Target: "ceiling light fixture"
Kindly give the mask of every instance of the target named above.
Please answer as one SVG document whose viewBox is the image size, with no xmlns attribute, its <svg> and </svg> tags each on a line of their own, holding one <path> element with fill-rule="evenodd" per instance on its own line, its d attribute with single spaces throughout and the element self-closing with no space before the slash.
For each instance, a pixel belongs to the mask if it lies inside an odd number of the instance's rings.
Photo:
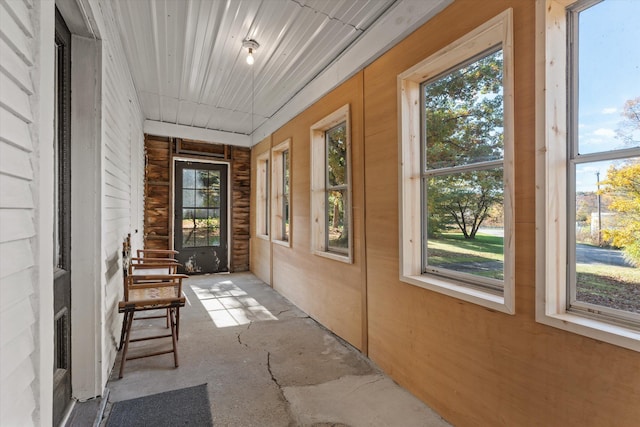
<svg viewBox="0 0 640 427">
<path fill-rule="evenodd" d="M 258 42 L 252 39 L 245 39 L 242 44 L 243 48 L 247 48 L 248 50 L 248 54 L 246 58 L 246 60 L 247 64 L 252 65 L 254 62 L 253 51 L 258 49 L 259 45 Z"/>
</svg>

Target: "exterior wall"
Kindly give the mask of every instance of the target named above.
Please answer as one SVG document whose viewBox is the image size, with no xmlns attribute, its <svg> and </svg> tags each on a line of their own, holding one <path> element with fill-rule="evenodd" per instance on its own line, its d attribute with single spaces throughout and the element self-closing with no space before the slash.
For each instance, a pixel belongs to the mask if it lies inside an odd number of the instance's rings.
<svg viewBox="0 0 640 427">
<path fill-rule="evenodd" d="M 292 141 L 292 248 L 272 244 L 272 252 L 252 250 L 252 269 L 271 270 L 273 287 L 355 346 L 362 347 L 356 327 L 362 309 L 356 301 L 366 289 L 368 355 L 398 382 L 432 407 L 453 424 L 461 426 L 492 425 L 524 426 L 529 425 L 636 425 L 640 415 L 640 358 L 638 353 L 547 326 L 535 322 L 535 74 L 535 2 L 515 0 L 458 0 L 363 70 L 362 74 L 342 85 L 271 135 L 274 145 L 290 137 Z M 513 8 L 515 69 L 515 181 L 516 315 L 507 315 L 399 281 L 398 154 L 397 75 L 444 47 L 509 7 Z M 355 176 L 366 177 L 363 194 L 357 195 L 358 183 L 354 180 L 354 221 L 366 221 L 366 243 L 360 235 L 355 246 L 357 263 L 343 267 L 309 253 L 309 126 L 348 101 L 352 107 Z M 254 158 L 263 151 L 262 145 L 254 147 Z M 258 241 L 252 230 L 252 242 Z"/>
<path fill-rule="evenodd" d="M 38 67 L 40 59 L 37 54 L 38 21 L 38 11 L 32 10 L 26 2 L 14 1 L 0 4 L 0 229 L 0 321 L 0 419 L 3 425 L 31 425 L 37 413 L 39 356 L 38 341 L 40 337 L 38 309 L 38 258 L 37 247 L 38 211 L 38 177 L 36 172 L 39 166 L 37 126 L 38 112 L 37 105 L 39 81 Z"/>
<path fill-rule="evenodd" d="M 100 182 L 102 191 L 102 208 L 101 212 L 102 240 L 101 252 L 103 289 L 104 300 L 102 306 L 103 319 L 101 326 L 103 331 L 101 380 L 99 394 L 104 388 L 116 357 L 116 344 L 119 340 L 122 317 L 118 312 L 117 306 L 123 295 L 122 276 L 122 243 L 127 234 L 132 233 L 132 247 L 137 250 L 142 239 L 142 231 L 138 227 L 143 214 L 141 200 L 132 198 L 142 194 L 140 177 L 144 167 L 143 158 L 144 149 L 143 118 L 135 89 L 120 39 L 110 1 L 100 1 L 96 6 L 96 12 L 100 12 L 103 22 L 102 34 L 102 109 L 101 120 L 102 174 Z"/>
<path fill-rule="evenodd" d="M 145 199 L 144 218 L 145 224 L 144 247 L 150 249 L 172 249 L 173 243 L 170 238 L 170 227 L 171 187 L 171 154 L 173 150 L 173 143 L 167 138 L 145 135 L 145 154 L 147 158 L 145 169 Z"/>
<path fill-rule="evenodd" d="M 0 259 L 0 425 L 50 425 L 52 412 L 53 320 L 53 177 L 54 27 L 55 5 L 53 1 L 10 0 L 0 4 Z M 142 217 L 141 204 L 137 199 L 142 193 L 143 139 L 141 114 L 109 3 L 96 0 L 81 0 L 93 37 L 74 35 L 72 43 L 73 70 L 72 85 L 72 196 L 72 364 L 74 397 L 82 400 L 101 394 L 115 359 L 115 344 L 119 334 L 120 320 L 114 307 L 122 294 L 121 264 L 120 257 L 122 239 L 133 228 L 140 228 Z"/>
<path fill-rule="evenodd" d="M 230 244 L 231 250 L 230 269 L 232 272 L 243 271 L 248 271 L 250 260 L 249 256 L 250 220 L 251 164 L 251 151 L 249 148 L 237 147 L 230 147 L 232 164 L 231 165 L 231 173 L 232 181 L 230 206 L 231 210 L 231 240 Z"/>
</svg>

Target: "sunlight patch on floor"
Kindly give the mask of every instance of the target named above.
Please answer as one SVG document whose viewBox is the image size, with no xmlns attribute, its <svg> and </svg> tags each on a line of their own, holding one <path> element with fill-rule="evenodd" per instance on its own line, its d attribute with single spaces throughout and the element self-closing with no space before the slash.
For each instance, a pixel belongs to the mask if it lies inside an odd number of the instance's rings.
<svg viewBox="0 0 640 427">
<path fill-rule="evenodd" d="M 210 285 L 190 285 L 195 294 L 198 298 L 216 326 L 220 328 L 244 325 L 249 323 L 258 321 L 277 320 L 275 316 L 255 299 L 251 297 L 243 290 L 235 285 L 231 280 L 229 280 Z"/>
</svg>

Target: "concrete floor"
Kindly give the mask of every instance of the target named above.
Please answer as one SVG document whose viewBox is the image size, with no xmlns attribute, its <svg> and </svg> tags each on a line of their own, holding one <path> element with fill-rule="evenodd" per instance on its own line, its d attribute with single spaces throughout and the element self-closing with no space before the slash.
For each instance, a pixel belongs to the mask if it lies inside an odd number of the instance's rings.
<svg viewBox="0 0 640 427">
<path fill-rule="evenodd" d="M 182 310 L 179 346 L 180 368 L 173 368 L 172 354 L 127 361 L 123 380 L 117 378 L 120 361 L 119 357 L 107 386 L 110 392 L 102 421 L 103 425 L 113 402 L 129 399 L 207 382 L 214 426 L 449 426 L 437 414 L 387 377 L 367 358 L 320 325 L 250 273 L 194 276 L 188 279 L 184 291 L 188 299 L 187 306 Z M 142 323 L 162 325 L 163 320 L 137 322 L 137 327 Z M 155 345 L 148 341 L 137 344 L 147 347 Z"/>
</svg>

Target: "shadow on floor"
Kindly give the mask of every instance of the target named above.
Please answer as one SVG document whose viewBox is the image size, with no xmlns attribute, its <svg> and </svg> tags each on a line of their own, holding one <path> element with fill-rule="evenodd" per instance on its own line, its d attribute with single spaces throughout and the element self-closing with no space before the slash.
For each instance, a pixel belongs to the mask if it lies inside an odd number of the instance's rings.
<svg viewBox="0 0 640 427">
<path fill-rule="evenodd" d="M 449 426 L 436 413 L 392 381 L 360 352 L 324 328 L 272 289 L 250 273 L 192 276 L 185 283 L 184 290 L 188 301 L 181 313 L 180 339 L 178 343 L 180 366 L 174 369 L 171 354 L 128 361 L 122 379 L 116 378 L 120 362 L 118 358 L 107 386 L 109 393 L 101 424 L 105 424 L 112 403 L 207 382 L 213 422 L 217 426 Z M 162 328 L 162 319 L 137 323 L 135 328 Z M 138 344 L 145 347 L 171 345 L 146 341 Z M 130 355 L 136 350 L 132 344 Z M 68 425 L 87 425 L 74 423 Z"/>
</svg>

